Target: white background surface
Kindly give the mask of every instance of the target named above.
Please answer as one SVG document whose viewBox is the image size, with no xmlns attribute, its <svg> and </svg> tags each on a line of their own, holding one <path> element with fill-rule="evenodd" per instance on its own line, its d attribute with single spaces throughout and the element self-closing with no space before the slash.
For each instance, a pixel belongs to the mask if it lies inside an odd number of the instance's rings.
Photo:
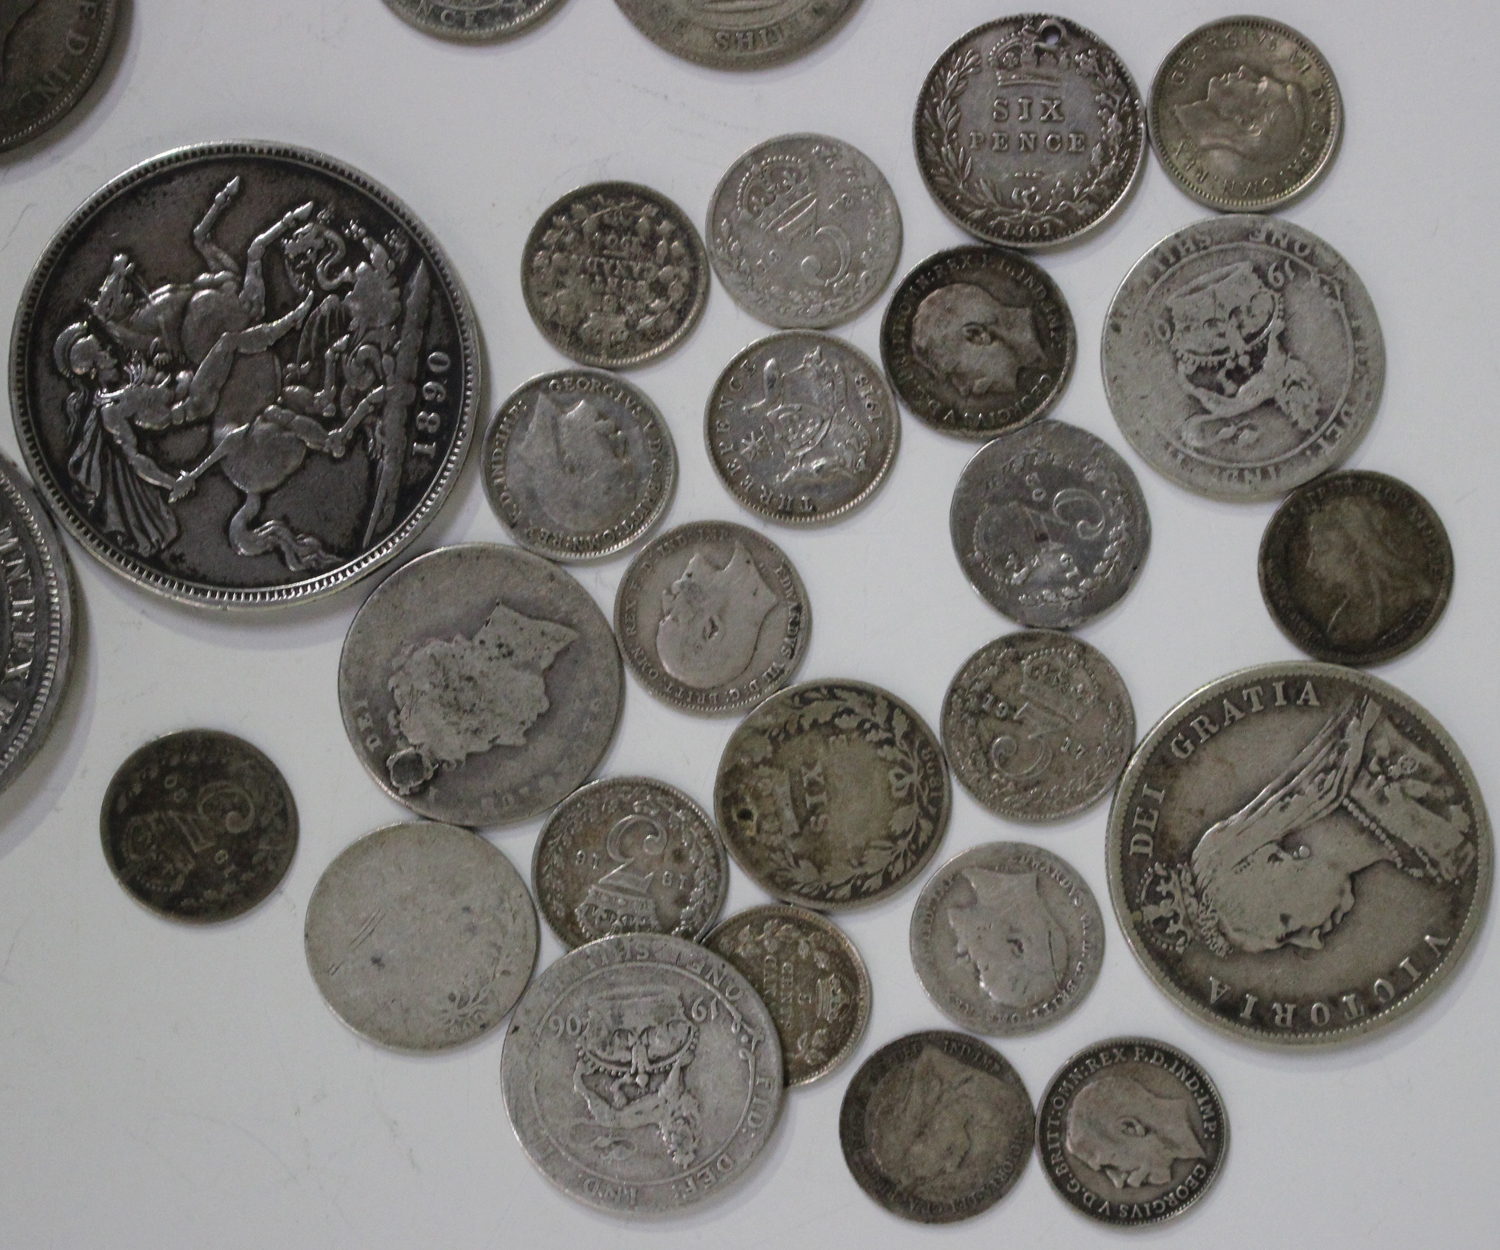
<svg viewBox="0 0 1500 1250">
<path fill-rule="evenodd" d="M 884 1214 L 849 1179 L 836 1142 L 839 1103 L 854 1065 L 790 1098 L 764 1165 L 727 1199 L 673 1222 L 631 1225 L 575 1207 L 532 1170 L 512 1135 L 500 1100 L 500 1037 L 436 1059 L 394 1056 L 353 1037 L 322 1004 L 302 960 L 302 912 L 319 874 L 342 846 L 404 813 L 367 779 L 342 733 L 334 685 L 339 645 L 369 583 L 306 609 L 231 618 L 177 609 L 137 591 L 73 547 L 87 624 L 70 696 L 47 746 L 0 801 L 0 1245 L 7 1247 L 695 1247 L 1106 1246 L 1121 1238 L 1065 1208 L 1034 1161 L 1003 1204 L 968 1224 L 927 1231 Z M 963 239 L 919 182 L 909 136 L 920 81 L 949 42 L 1005 10 L 990 0 L 866 0 L 844 29 L 814 53 L 785 67 L 736 77 L 676 61 L 640 35 L 608 0 L 569 0 L 541 27 L 511 42 L 465 49 L 423 37 L 372 0 L 138 0 L 101 83 L 60 133 L 0 160 L 0 300 L 16 301 L 32 264 L 75 206 L 124 168 L 179 144 L 233 138 L 281 139 L 329 152 L 384 182 L 425 220 L 468 285 L 489 353 L 485 417 L 526 377 L 565 364 L 528 321 L 517 282 L 521 243 L 542 207 L 581 182 L 619 177 L 659 187 L 700 223 L 717 179 L 743 149 L 785 131 L 826 131 L 873 157 L 895 188 L 906 222 L 901 271 Z M 1282 3 L 1265 8 L 1309 35 L 1335 67 L 1349 115 L 1342 151 L 1322 186 L 1284 215 L 1328 239 L 1361 273 L 1381 318 L 1389 361 L 1382 411 L 1351 464 L 1402 476 L 1432 500 L 1453 537 L 1458 579 L 1446 619 L 1418 651 L 1378 670 L 1445 723 L 1495 800 L 1497 561 L 1497 170 L 1494 79 L 1500 7 L 1478 1 Z M 1500 983 L 1490 922 L 1454 983 L 1423 1013 L 1374 1041 L 1322 1055 L 1259 1052 L 1209 1032 L 1171 1007 L 1139 970 L 1110 914 L 1102 858 L 1106 805 L 1059 826 L 1028 830 L 988 817 L 960 789 L 941 860 L 983 840 L 1034 839 L 1079 867 L 1110 918 L 1103 976 L 1089 1001 L 1059 1027 L 1001 1047 L 1035 1096 L 1070 1053 L 1115 1033 L 1153 1034 L 1196 1055 L 1222 1088 L 1233 1131 L 1219 1185 L 1191 1215 L 1132 1240 L 1215 1247 L 1489 1245 L 1481 1210 L 1500 1152 Z M 893 476 L 867 509 L 818 533 L 766 526 L 741 511 L 713 476 L 703 448 L 702 407 L 717 373 L 738 349 L 767 331 L 714 287 L 705 319 L 679 352 L 631 375 L 669 417 L 683 466 L 668 524 L 724 516 L 764 529 L 800 566 L 816 619 L 803 677 L 845 675 L 889 686 L 935 724 L 946 685 L 966 655 L 1011 627 L 964 584 L 946 534 L 949 496 L 971 449 L 907 419 Z M 1105 232 L 1042 261 L 1072 304 L 1081 362 L 1055 415 L 1102 435 L 1136 467 L 1153 516 L 1154 542 L 1139 584 L 1113 613 L 1081 630 L 1125 675 L 1143 731 L 1182 696 L 1235 667 L 1295 655 L 1260 604 L 1254 558 L 1271 505 L 1212 504 L 1168 484 L 1130 451 L 1105 406 L 1096 358 L 1103 313 L 1125 271 L 1161 236 L 1203 216 L 1149 157 L 1137 194 Z M 97 837 L 100 798 L 115 767 L 148 737 L 199 724 L 239 733 L 267 751 L 289 779 L 302 814 L 301 849 L 280 891 L 242 921 L 202 931 L 155 919 L 109 877 Z M 655 702 L 630 678 L 623 723 L 600 773 L 649 772 L 705 803 L 732 720 L 698 720 Z M 876 1005 L 858 1060 L 898 1034 L 947 1023 L 923 996 L 905 949 L 915 888 L 845 923 L 872 970 Z M 1104 36 L 1144 88 L 1177 39 L 1227 10 L 1170 0 L 1138 5 L 1074 0 L 1066 14 Z M 462 539 L 507 541 L 471 467 L 419 550 Z M 606 614 L 628 557 L 580 573 Z M 490 836 L 526 872 L 538 820 Z M 839 332 L 876 356 L 882 303 Z M 763 901 L 737 869 L 729 909 Z"/>
</svg>

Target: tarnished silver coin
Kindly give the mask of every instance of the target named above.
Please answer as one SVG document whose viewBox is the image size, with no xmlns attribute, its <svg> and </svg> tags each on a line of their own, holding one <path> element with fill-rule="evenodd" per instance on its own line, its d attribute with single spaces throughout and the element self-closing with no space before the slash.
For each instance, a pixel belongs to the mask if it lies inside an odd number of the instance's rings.
<svg viewBox="0 0 1500 1250">
<path fill-rule="evenodd" d="M 486 41 L 516 34 L 539 22 L 560 4 L 562 0 L 384 0 L 388 7 L 405 21 L 426 33 L 461 41 Z"/>
<path fill-rule="evenodd" d="M 985 645 L 967 659 L 950 685 L 944 701 L 940 730 L 952 773 L 978 802 L 997 815 L 1019 821 L 1046 821 L 1072 815 L 1092 805 L 1112 788 L 1129 759 L 1135 740 L 1135 718 L 1129 694 L 1117 670 L 1102 653 L 1081 639 L 1050 630 L 1012 633 Z"/>
<path fill-rule="evenodd" d="M 1129 191 L 1142 167 L 1147 141 L 1144 105 L 1133 79 L 1117 55 L 1092 32 L 1060 16 L 1029 14 L 1004 18 L 974 29 L 951 45 L 937 61 L 921 88 L 915 120 L 915 145 L 919 171 L 940 207 L 966 231 L 990 242 L 1022 249 L 1069 242 L 1102 222 Z"/>
<path fill-rule="evenodd" d="M 785 62 L 803 54 L 837 27 L 860 0 L 615 0 L 621 10 L 640 31 L 666 51 L 695 63 L 718 69 L 756 69 Z"/>
<path fill-rule="evenodd" d="M 1149 99 L 1149 125 L 1153 146 L 1166 171 L 1188 195 L 1212 208 L 1236 212 L 1261 212 L 1282 206 L 1302 193 L 1323 174 L 1337 150 L 1343 124 L 1343 103 L 1333 72 L 1315 46 L 1292 28 L 1263 17 L 1242 16 L 1219 19 L 1196 29 L 1168 53 L 1154 79 Z"/>
<path fill-rule="evenodd" d="M 607 556 L 632 544 L 657 522 L 670 502 L 677 478 L 677 457 L 670 430 L 658 410 L 643 393 L 619 377 L 601 371 L 572 369 L 533 378 L 512 394 L 499 409 L 486 431 L 483 447 L 483 480 L 492 507 L 520 545 L 555 560 L 575 561 Z"/>
<path fill-rule="evenodd" d="M 882 1207 L 904 1218 L 930 1224 L 957 1222 L 987 1211 L 1010 1192 L 1030 1158 L 1036 1123 L 1031 1100 L 1018 1074 L 998 1052 L 980 1040 L 958 1032 L 932 1031 L 908 1035 L 886 1044 L 867 1059 L 850 1082 L 840 1109 L 839 1134 L 846 1165 L 861 1188 Z"/>
<path fill-rule="evenodd" d="M 802 663 L 810 635 L 811 611 L 807 593 L 793 564 L 779 548 L 753 530 L 731 522 L 699 521 L 680 526 L 653 539 L 635 558 L 618 587 L 614 624 L 625 661 L 650 693 L 689 712 L 716 713 L 749 708 L 790 681 Z"/>
<path fill-rule="evenodd" d="M 637 934 L 601 939 L 568 953 L 540 973 L 522 1000 L 507 1032 L 500 1070 L 506 1109 L 522 1147 L 546 1178 L 577 1201 L 611 1213 L 642 1216 L 666 1215 L 717 1197 L 743 1178 L 773 1134 L 784 1094 L 780 1051 L 773 1019 L 749 983 L 727 961 L 696 943 L 665 935 Z"/>
<path fill-rule="evenodd" d="M 1258 563 L 1261 594 L 1274 620 L 1294 643 L 1319 660 L 1364 666 L 1392 659 L 1420 643 L 1436 625 L 1447 605 L 1454 578 L 1453 552 L 1441 519 L 1425 498 L 1400 480 L 1371 471 L 1342 471 L 1321 476 L 1294 491 L 1276 511 L 1262 538 Z"/>
<path fill-rule="evenodd" d="M 106 791 L 101 810 L 101 835 L 106 861 L 118 881 L 138 902 L 166 918 L 193 923 L 217 922 L 239 916 L 264 900 L 281 882 L 295 855 L 299 831 L 297 810 L 291 791 L 276 766 L 258 749 L 234 735 L 210 730 L 186 730 L 167 735 L 136 750 L 117 770 Z"/>
<path fill-rule="evenodd" d="M 1375 416 L 1383 385 L 1386 358 L 1379 323 L 1364 284 L 1341 256 L 1313 233 L 1279 218 L 1248 214 L 1208 219 L 1170 235 L 1137 262 L 1116 293 L 1106 319 L 1101 352 L 1106 394 L 1117 423 L 1137 451 L 1164 476 L 1202 495 L 1229 500 L 1273 499 L 1339 463 L 1353 451 Z"/>
<path fill-rule="evenodd" d="M 585 785 L 565 798 L 546 819 L 534 849 L 532 874 L 540 910 L 555 934 L 569 949 L 600 938 L 638 932 L 667 933 L 694 941 L 703 938 L 718 918 L 728 892 L 728 858 L 709 816 L 686 795 L 669 784 L 645 777 L 610 777 Z"/>
<path fill-rule="evenodd" d="M 540 557 L 496 544 L 469 544 L 437 549 L 404 565 L 379 585 L 355 616 L 344 644 L 339 667 L 339 699 L 348 738 L 368 772 L 389 795 L 425 817 L 478 827 L 514 823 L 552 807 L 587 778 L 612 742 L 623 698 L 623 671 L 610 626 L 581 584 Z"/>
<path fill-rule="evenodd" d="M 1075 1009 L 1092 989 L 1100 972 L 1104 946 L 1104 921 L 1088 884 L 1065 860 L 1041 848 L 1021 843 L 991 843 L 973 848 L 946 862 L 925 885 L 914 908 L 908 936 L 912 960 L 926 993 L 945 1014 L 967 1029 L 992 1036 L 1022 1036 L 1052 1025 Z"/>
<path fill-rule="evenodd" d="M 786 524 L 816 523 L 840 516 L 864 503 L 884 481 L 893 465 L 901 431 L 895 401 L 878 367 L 852 345 L 827 334 L 797 329 L 762 339 L 739 353 L 722 372 L 707 403 L 706 432 L 710 460 L 727 489 L 744 507 L 770 520 Z"/>
<path fill-rule="evenodd" d="M 720 181 L 710 205 L 706 236 L 713 268 L 735 302 L 765 323 L 784 328 L 829 328 L 853 317 L 872 304 L 891 278 L 901 251 L 901 217 L 894 195 L 879 169 L 860 151 L 841 140 L 818 134 L 793 134 L 765 141 L 739 158 Z"/>
<path fill-rule="evenodd" d="M 990 247 L 970 246 L 945 251 L 928 258 L 903 279 L 886 311 L 881 332 L 881 354 L 894 388 L 910 410 L 932 428 L 964 438 L 989 438 L 1028 424 L 1052 410 L 1071 376 L 1076 355 L 1076 335 L 1072 316 L 1059 288 L 1041 268 L 1020 254 Z"/>
<path fill-rule="evenodd" d="M 1052 419 L 997 438 L 979 450 L 962 471 L 950 509 L 950 534 L 962 571 L 981 596 L 1004 615 L 1024 626 L 1059 629 L 1083 624 L 1115 604 L 1135 582 L 1150 545 L 1150 520 L 1139 484 L 1127 462 L 1102 440 L 1082 429 Z"/>
<path fill-rule="evenodd" d="M 651 361 L 675 347 L 694 328 L 705 306 L 710 283 L 708 254 L 693 224 L 676 204 L 652 189 L 623 181 L 590 184 L 568 193 L 543 212 L 524 244 L 522 263 L 522 294 L 537 329 L 562 353 L 587 366 L 623 368 Z"/>
<path fill-rule="evenodd" d="M 766 699 L 736 728 L 721 757 L 714 794 L 718 823 L 733 858 L 749 876 L 776 898 L 825 911 L 848 910 L 882 900 L 910 884 L 931 858 L 945 833 L 952 803 L 946 764 L 936 736 L 908 704 L 878 687 L 847 680 L 824 680 L 791 687 Z"/>
<path fill-rule="evenodd" d="M 1143 741 L 1120 783 L 1111 814 L 1106 852 L 1111 898 L 1128 943 L 1154 982 L 1187 1013 L 1234 1037 L 1275 1046 L 1300 1047 L 1349 1041 L 1382 1029 L 1429 1001 L 1451 978 L 1482 923 L 1490 892 L 1493 850 L 1489 821 L 1473 775 L 1456 745 L 1427 712 L 1400 691 L 1357 670 L 1304 661 L 1265 665 L 1231 674 L 1197 691 L 1166 715 Z"/>
<path fill-rule="evenodd" d="M 802 908 L 765 904 L 730 916 L 705 939 L 705 945 L 728 960 L 744 975 L 769 1009 L 779 1035 L 787 1085 L 811 1084 L 836 1069 L 853 1053 L 865 1033 L 871 1009 L 871 983 L 863 961 L 850 939 L 828 919 Z"/>
<path fill-rule="evenodd" d="M 442 252 L 407 208 L 366 176 L 316 153 L 271 144 L 235 143 L 180 149 L 136 167 L 100 190 L 58 233 L 30 277 L 15 321 L 10 371 L 16 432 L 38 489 L 61 522 L 90 552 L 140 586 L 173 598 L 216 608 L 278 604 L 326 593 L 370 572 L 406 549 L 444 501 L 464 462 L 477 404 L 480 364 L 468 304 Z"/>
<path fill-rule="evenodd" d="M 1080 1212 L 1113 1227 L 1154 1225 L 1181 1213 L 1202 1197 L 1221 1172 L 1228 1144 L 1228 1120 L 1217 1087 L 1198 1064 L 1176 1048 L 1149 1038 L 1126 1037 L 1100 1042 L 1075 1054 L 1052 1078 L 1038 1108 L 1037 1148 L 1045 1173 L 1063 1200 Z"/>
<path fill-rule="evenodd" d="M 358 1033 L 385 1046 L 407 1051 L 432 1052 L 469 1042 L 499 1023 L 520 997 L 535 967 L 539 938 L 537 916 L 523 879 L 503 854 L 474 832 L 447 824 L 422 822 L 384 827 L 360 839 L 341 852 L 326 869 L 309 899 L 305 923 L 305 951 L 312 978 L 333 1011 Z"/>
<path fill-rule="evenodd" d="M 116 0 L 10 0 L 0 8 L 0 138 L 0 151 L 23 144 L 51 127 L 77 105 L 94 81 L 108 55 L 114 36 L 118 8 Z"/>
</svg>

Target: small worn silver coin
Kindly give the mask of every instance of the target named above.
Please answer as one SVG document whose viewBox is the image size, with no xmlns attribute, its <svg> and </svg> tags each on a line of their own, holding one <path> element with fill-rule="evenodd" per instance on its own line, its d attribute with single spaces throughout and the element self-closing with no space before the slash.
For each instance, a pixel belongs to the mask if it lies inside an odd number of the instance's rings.
<svg viewBox="0 0 1500 1250">
<path fill-rule="evenodd" d="M 21 145 L 53 126 L 77 105 L 94 81 L 108 55 L 114 38 L 118 9 L 117 0 L 12 0 L 0 8 L 0 54 L 4 60 L 4 72 L 0 76 L 0 152 Z"/>
<path fill-rule="evenodd" d="M 828 36 L 858 4 L 860 0 L 615 0 L 621 10 L 638 29 L 660 47 L 677 56 L 715 69 L 757 69 L 794 59 Z"/>
<path fill-rule="evenodd" d="M 541 21 L 560 4 L 563 0 L 384 0 L 388 7 L 401 18 L 423 32 L 445 38 L 468 42 L 493 40 L 516 34 Z"/>
<path fill-rule="evenodd" d="M 352 843 L 329 864 L 309 899 L 305 923 L 305 951 L 312 978 L 333 1011 L 356 1032 L 382 1045 L 405 1051 L 432 1052 L 469 1042 L 495 1026 L 519 999 L 535 966 L 539 936 L 536 912 L 521 876 L 501 852 L 472 831 L 445 824 L 425 822 L 384 827 Z"/>
</svg>

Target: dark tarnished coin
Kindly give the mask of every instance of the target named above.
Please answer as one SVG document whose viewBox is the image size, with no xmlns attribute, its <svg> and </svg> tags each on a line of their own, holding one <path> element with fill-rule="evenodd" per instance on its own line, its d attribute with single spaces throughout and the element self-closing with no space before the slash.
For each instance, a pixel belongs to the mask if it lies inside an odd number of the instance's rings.
<svg viewBox="0 0 1500 1250">
<path fill-rule="evenodd" d="M 1020 625 L 1044 628 L 1070 628 L 1091 619 L 1115 604 L 1134 583 L 1149 548 L 1151 521 L 1134 471 L 1116 451 L 1089 432 L 1054 419 L 997 438 L 979 450 L 963 470 L 950 508 L 950 534 L 963 574 L 987 602 Z"/>
<path fill-rule="evenodd" d="M 1111 897 L 1126 939 L 1151 978 L 1181 1009 L 1231 1036 L 1269 1045 L 1299 1047 L 1349 1041 L 1386 1027 L 1429 1000 L 1450 979 L 1482 923 L 1491 885 L 1493 852 L 1490 825 L 1474 778 L 1457 746 L 1425 710 L 1396 689 L 1355 669 L 1294 660 L 1242 670 L 1208 685 L 1179 704 L 1145 737 L 1120 783 L 1111 813 L 1106 854 Z"/>
<path fill-rule="evenodd" d="M 966 660 L 947 691 L 941 721 L 942 740 L 954 775 L 978 802 L 997 815 L 1026 822 L 1058 819 L 1085 810 L 1110 790 L 1126 765 L 1135 741 L 1135 718 L 1129 694 L 1115 667 L 1095 648 L 1080 639 L 1052 631 L 1029 631 L 1007 635 L 986 645 Z"/>
<path fill-rule="evenodd" d="M 378 586 L 353 619 L 340 659 L 339 696 L 346 731 L 359 759 L 383 790 L 421 815 L 476 827 L 514 823 L 548 809 L 587 778 L 612 742 L 623 698 L 623 672 L 613 634 L 591 597 L 571 576 L 539 557 L 501 545 L 471 544 L 436 549 L 402 566 Z"/>
<path fill-rule="evenodd" d="M 366 176 L 313 152 L 248 142 L 181 149 L 136 167 L 98 192 L 60 231 L 31 275 L 15 322 L 10 371 L 16 431 L 38 489 L 60 520 L 89 551 L 139 585 L 172 598 L 219 608 L 283 603 L 325 593 L 366 574 L 401 552 L 435 514 L 461 470 L 474 421 L 480 366 L 468 304 L 441 251 L 408 209 Z"/>
<path fill-rule="evenodd" d="M 541 20 L 560 4 L 562 0 L 384 0 L 388 7 L 405 21 L 426 33 L 463 41 L 482 41 L 506 37 L 520 32 Z"/>
<path fill-rule="evenodd" d="M 698 521 L 674 529 L 653 539 L 635 558 L 618 587 L 614 622 L 622 654 L 635 675 L 653 695 L 691 712 L 718 713 L 751 707 L 792 679 L 804 658 L 812 624 L 808 596 L 794 565 L 778 547 L 754 531 L 731 522 Z"/>
<path fill-rule="evenodd" d="M 421 1053 L 442 1050 L 473 1040 L 497 1024 L 520 998 L 535 965 L 539 936 L 536 912 L 523 880 L 505 856 L 476 833 L 447 824 L 424 822 L 384 827 L 356 841 L 337 856 L 322 875 L 308 903 L 305 925 L 305 952 L 312 977 L 332 1010 L 359 1034 L 388 1047 Z"/>
<path fill-rule="evenodd" d="M 860 0 L 615 0 L 621 10 L 650 40 L 674 55 L 715 69 L 756 69 L 795 59 L 828 35 Z"/>
<path fill-rule="evenodd" d="M 706 433 L 711 462 L 727 489 L 750 511 L 782 524 L 816 523 L 840 516 L 864 503 L 884 481 L 894 462 L 901 430 L 895 401 L 879 369 L 862 353 L 841 339 L 813 331 L 797 330 L 771 336 L 747 347 L 722 372 L 711 395 L 706 412 Z"/>
<path fill-rule="evenodd" d="M 91 86 L 108 55 L 116 27 L 117 0 L 10 0 L 0 7 L 0 151 L 21 145 L 54 125 L 76 105 Z"/>
<path fill-rule="evenodd" d="M 828 919 L 795 906 L 764 905 L 731 916 L 705 939 L 705 945 L 731 962 L 745 976 L 769 1009 L 779 1035 L 787 1085 L 812 1084 L 838 1067 L 854 1052 L 866 1029 L 871 1009 L 871 984 L 863 961 L 850 939 Z"/>
<path fill-rule="evenodd" d="M 971 31 L 948 48 L 928 75 L 920 93 L 914 126 L 918 169 L 940 207 L 964 229 L 982 239 L 1011 247 L 1040 247 L 1072 240 L 1101 222 L 1124 197 L 1140 172 L 1146 148 L 1145 110 L 1133 79 L 1115 53 L 1091 32 L 1063 17 L 1032 14 L 999 19 Z"/>
<path fill-rule="evenodd" d="M 657 409 L 640 391 L 620 378 L 602 371 L 571 369 L 531 379 L 506 400 L 486 430 L 483 454 L 484 483 L 492 507 L 520 545 L 555 560 L 578 561 L 609 555 L 632 544 L 655 524 L 669 504 L 676 481 L 677 456 L 669 428 Z"/>
<path fill-rule="evenodd" d="M 910 410 L 932 428 L 964 438 L 989 438 L 1021 427 L 1051 411 L 1070 378 L 1076 355 L 1076 335 L 1072 317 L 1060 290 L 1044 270 L 1020 254 L 983 246 L 966 246 L 933 255 L 906 276 L 887 309 L 881 332 L 881 354 L 895 389 Z"/>
<path fill-rule="evenodd" d="M 208 730 L 188 730 L 167 735 L 136 750 L 117 770 L 106 792 L 101 813 L 101 835 L 106 862 L 120 883 L 139 903 L 170 919 L 194 923 L 228 920 L 255 907 L 277 887 L 291 864 L 298 842 L 298 817 L 292 794 L 276 766 L 256 748 L 231 734 Z"/>
<path fill-rule="evenodd" d="M 804 683 L 770 696 L 741 723 L 725 746 L 714 791 L 718 821 L 731 855 L 752 879 L 777 898 L 826 911 L 848 910 L 882 900 L 909 884 L 932 857 L 946 829 L 952 801 L 947 769 L 938 740 L 914 710 L 886 690 L 854 681 L 832 680 Z"/>
<path fill-rule="evenodd" d="M 1201 1198 L 1219 1175 L 1228 1145 L 1228 1123 L 1220 1093 L 1198 1063 L 1173 1047 L 1151 1039 L 1128 1036 L 1099 1043 L 1076 1054 L 1052 1079 L 1038 1109 L 1037 1147 L 1046 1175 L 1062 1198 L 1076 1210 L 1111 1226 L 1126 1227 L 1156 1224 L 1179 1214 Z"/>
<path fill-rule="evenodd" d="M 1149 124 L 1153 146 L 1166 171 L 1189 196 L 1212 208 L 1236 212 L 1261 212 L 1282 206 L 1312 185 L 1332 162 L 1343 127 L 1343 103 L 1334 75 L 1317 48 L 1296 30 L 1264 17 L 1239 16 L 1216 20 L 1195 30 L 1168 53 L 1153 81 L 1149 103 Z"/>
<path fill-rule="evenodd" d="M 702 939 L 718 918 L 728 891 L 728 858 L 710 818 L 686 795 L 668 784 L 645 777 L 610 777 L 576 789 L 554 809 L 541 830 L 533 855 L 533 880 L 541 911 L 555 934 L 569 949 L 603 937 L 637 932 L 668 933 L 691 940 Z"/>
<path fill-rule="evenodd" d="M 534 323 L 553 346 L 582 365 L 622 369 L 654 360 L 677 345 L 694 328 L 705 306 L 710 283 L 708 254 L 693 224 L 673 202 L 650 188 L 623 182 L 604 182 L 581 187 L 560 198 L 541 215 L 525 243 L 522 262 L 522 293 Z"/>
<path fill-rule="evenodd" d="M 990 1046 L 968 1035 L 944 1030 L 911 1034 L 884 1045 L 862 1064 L 847 1088 L 840 1110 L 839 1137 L 846 1163 L 861 1188 L 881 1206 L 901 1217 L 923 1223 L 950 1223 L 977 1215 L 1001 1201 L 1016 1183 L 1031 1154 L 1035 1117 L 1029 1094 L 1012 1066 Z"/>
<path fill-rule="evenodd" d="M 1262 596 L 1274 620 L 1293 642 L 1317 659 L 1360 666 L 1387 661 L 1414 647 L 1430 633 L 1446 609 L 1454 577 L 1453 553 L 1445 528 L 1429 502 L 1405 483 L 1380 473 L 1347 471 L 1323 475 L 1293 492 L 1275 513 L 1262 538 L 1258 565 Z"/>
</svg>

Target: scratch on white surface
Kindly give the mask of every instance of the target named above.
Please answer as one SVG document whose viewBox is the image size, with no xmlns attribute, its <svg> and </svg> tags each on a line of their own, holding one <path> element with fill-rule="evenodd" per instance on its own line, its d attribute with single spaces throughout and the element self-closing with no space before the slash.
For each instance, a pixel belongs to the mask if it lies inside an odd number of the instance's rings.
<svg viewBox="0 0 1500 1250">
<path fill-rule="evenodd" d="M 11 984 L 7 974 L 19 937 L 29 923 L 30 917 L 26 916 L 21 922 L 13 934 L 5 955 L 3 963 L 0 963 L 0 982 Z"/>
<path fill-rule="evenodd" d="M 35 202 L 27 202 L 17 214 L 11 227 L 0 244 L 0 255 L 8 248 L 13 237 L 27 213 L 37 206 Z"/>
<path fill-rule="evenodd" d="M 386 1110 L 380 1098 L 377 1086 L 373 1078 L 367 1081 L 370 1094 L 370 1106 L 385 1124 L 395 1145 L 404 1151 L 405 1156 L 413 1171 L 420 1175 L 422 1170 L 415 1156 L 415 1149 L 405 1138 L 399 1122 Z"/>
<path fill-rule="evenodd" d="M 271 1145 L 243 1125 L 230 1120 L 194 1112 L 179 1111 L 174 1114 L 181 1118 L 195 1120 L 237 1132 L 258 1147 L 267 1155 L 285 1172 L 287 1179 L 295 1184 L 300 1182 L 301 1177 Z"/>
</svg>

